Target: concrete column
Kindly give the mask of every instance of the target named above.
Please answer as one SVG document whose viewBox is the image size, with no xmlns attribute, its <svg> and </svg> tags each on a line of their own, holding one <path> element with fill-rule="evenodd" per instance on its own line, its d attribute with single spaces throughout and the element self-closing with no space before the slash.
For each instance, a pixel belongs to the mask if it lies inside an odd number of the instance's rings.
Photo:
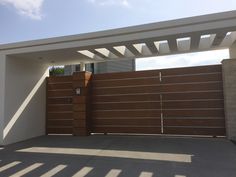
<svg viewBox="0 0 236 177">
<path fill-rule="evenodd" d="M 226 132 L 228 139 L 235 140 L 236 140 L 236 59 L 228 59 L 222 61 L 223 76 L 224 96 L 225 113 L 226 119 Z"/>
<path fill-rule="evenodd" d="M 36 60 L 27 59 L 11 57 L 8 56 L 6 60 L 5 83 L 5 89 L 4 126 L 3 137 L 4 141 L 4 145 L 13 143 L 39 136 L 44 135 L 45 131 L 46 93 L 46 84 L 45 79 L 48 75 L 48 65 Z"/>
<path fill-rule="evenodd" d="M 73 87 L 74 91 L 73 102 L 73 117 L 74 121 L 73 125 L 74 125 L 73 129 L 74 133 L 72 133 L 76 136 L 86 136 L 90 134 L 90 95 L 91 83 L 90 81 L 92 77 L 92 73 L 88 72 L 75 72 L 73 75 Z"/>
<path fill-rule="evenodd" d="M 3 145 L 3 138 L 4 122 L 4 108 L 5 102 L 4 104 L 5 100 L 5 71 L 6 57 L 4 55 L 0 55 L 0 146 Z"/>
<path fill-rule="evenodd" d="M 230 58 L 235 59 L 236 57 L 236 42 L 235 44 L 231 46 L 229 50 Z"/>
</svg>

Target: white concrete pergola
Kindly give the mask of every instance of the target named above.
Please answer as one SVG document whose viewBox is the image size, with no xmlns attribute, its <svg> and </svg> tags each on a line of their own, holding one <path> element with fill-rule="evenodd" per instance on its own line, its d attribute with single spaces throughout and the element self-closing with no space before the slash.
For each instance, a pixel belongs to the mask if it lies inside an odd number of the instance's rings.
<svg viewBox="0 0 236 177">
<path fill-rule="evenodd" d="M 93 63 L 107 61 L 166 55 L 203 51 L 222 49 L 230 48 L 230 58 L 236 58 L 236 11 L 227 12 L 188 18 L 131 27 L 117 29 L 85 34 L 61 37 L 0 45 L 0 141 L 0 145 L 7 144 L 45 134 L 45 102 L 46 98 L 45 89 L 45 79 L 48 75 L 48 67 L 51 65 L 56 65 Z"/>
</svg>

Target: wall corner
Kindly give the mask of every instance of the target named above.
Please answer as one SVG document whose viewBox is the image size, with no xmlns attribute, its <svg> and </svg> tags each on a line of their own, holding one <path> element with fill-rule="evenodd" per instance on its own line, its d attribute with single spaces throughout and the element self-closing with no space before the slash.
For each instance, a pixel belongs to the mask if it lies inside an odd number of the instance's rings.
<svg viewBox="0 0 236 177">
<path fill-rule="evenodd" d="M 236 59 L 227 59 L 222 61 L 222 69 L 223 79 L 224 99 L 225 118 L 226 130 L 227 138 L 231 140 L 236 140 Z"/>
<path fill-rule="evenodd" d="M 6 72 L 5 74 L 6 68 L 6 56 L 2 54 L 0 54 L 0 146 L 3 145 L 3 139 L 4 123 L 4 118 L 5 116 L 4 117 L 5 101 L 5 78 Z"/>
</svg>

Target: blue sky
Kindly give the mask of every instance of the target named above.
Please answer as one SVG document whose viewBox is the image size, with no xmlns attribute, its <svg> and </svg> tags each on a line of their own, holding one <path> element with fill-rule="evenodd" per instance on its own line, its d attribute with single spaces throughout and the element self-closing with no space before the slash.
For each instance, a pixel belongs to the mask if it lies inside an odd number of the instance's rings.
<svg viewBox="0 0 236 177">
<path fill-rule="evenodd" d="M 236 10 L 236 0 L 200 0 L 196 1 L 186 0 L 0 0 L 0 20 L 1 24 L 0 31 L 0 44 L 37 39 L 76 34 L 122 27 L 161 21 L 199 15 L 227 11 Z M 222 57 L 225 57 L 227 52 L 223 53 Z M 137 63 L 143 61 L 139 59 Z M 186 55 L 190 57 L 192 55 Z"/>
</svg>

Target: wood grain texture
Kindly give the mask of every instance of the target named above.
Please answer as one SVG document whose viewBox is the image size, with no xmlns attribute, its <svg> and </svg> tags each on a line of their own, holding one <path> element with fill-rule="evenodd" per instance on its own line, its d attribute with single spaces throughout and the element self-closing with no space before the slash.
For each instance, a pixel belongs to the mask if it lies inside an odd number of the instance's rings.
<svg viewBox="0 0 236 177">
<path fill-rule="evenodd" d="M 103 132 L 107 132 L 122 133 L 126 132 L 147 133 L 147 129 L 152 125 L 161 126 L 161 113 L 163 116 L 164 133 L 181 134 L 181 130 L 183 130 L 182 134 L 198 135 L 213 135 L 217 134 L 222 135 L 225 133 L 220 129 L 214 129 L 217 127 L 224 129 L 224 111 L 222 75 L 220 65 L 214 65 L 212 66 L 206 66 L 182 68 L 167 69 L 151 71 L 131 72 L 122 73 L 102 74 L 94 75 L 92 82 L 92 98 L 93 102 L 92 113 L 92 118 L 94 131 Z M 149 132 L 155 132 L 153 129 Z M 188 128 L 191 127 L 192 131 Z"/>
<path fill-rule="evenodd" d="M 54 77 L 47 78 L 47 132 L 56 132 L 60 133 L 71 132 L 78 135 L 88 135 L 88 127 L 95 133 L 128 133 L 151 134 L 161 134 L 161 126 L 163 125 L 164 134 L 225 136 L 224 99 L 223 94 L 222 71 L 221 65 L 213 65 L 211 66 L 204 66 L 156 70 L 148 71 L 113 73 L 108 73 L 91 75 L 91 73 L 76 73 L 72 76 Z M 80 97 L 75 95 L 74 89 L 81 86 L 82 90 Z"/>
<path fill-rule="evenodd" d="M 163 84 L 174 83 L 191 83 L 202 82 L 206 82 L 221 81 L 222 79 L 222 73 L 220 72 L 218 73 L 208 73 L 204 74 L 204 73 L 197 75 L 182 75 L 172 76 L 174 75 L 168 76 L 162 76 L 162 82 Z"/>
<path fill-rule="evenodd" d="M 171 76 L 180 75 L 191 75 L 195 74 L 210 73 L 217 73 L 217 72 L 221 73 L 222 71 L 222 66 L 220 65 L 210 65 L 208 66 L 201 66 L 189 67 L 179 68 L 167 69 L 163 69 L 161 70 L 162 76 L 169 76 L 173 75 Z"/>
<path fill-rule="evenodd" d="M 48 83 L 50 84 L 51 83 L 55 83 L 53 84 L 61 82 L 64 83 L 68 82 L 72 82 L 72 76 L 51 76 L 47 78 Z"/>
<path fill-rule="evenodd" d="M 103 133 L 129 133 L 146 134 L 161 134 L 161 127 L 121 127 L 113 126 L 109 127 L 105 126 L 104 127 L 94 126 L 92 130 L 94 131 L 92 132 Z"/>
<path fill-rule="evenodd" d="M 199 127 L 220 127 L 224 128 L 225 124 L 225 122 L 224 118 L 207 118 L 199 118 L 201 119 L 195 118 L 195 119 L 190 117 L 186 119 L 177 118 L 179 119 L 173 118 L 174 119 L 169 118 L 164 119 L 164 126 L 168 126 L 166 127 L 173 126 L 186 126 Z"/>
<path fill-rule="evenodd" d="M 113 73 L 109 73 L 97 74 L 93 75 L 93 83 L 95 80 L 95 82 L 99 80 L 101 81 L 102 80 L 119 80 L 119 79 L 121 80 L 133 78 L 134 79 L 140 78 L 155 77 L 159 77 L 159 70 L 154 70 L 150 71 L 144 71 L 128 72 Z"/>
<path fill-rule="evenodd" d="M 72 86 L 72 76 L 52 76 L 48 78 L 47 79 L 47 106 L 46 111 L 47 109 L 46 118 L 46 130 L 47 134 L 72 134 L 73 132 L 73 112 L 72 97 L 73 93 Z"/>
<path fill-rule="evenodd" d="M 224 136 L 225 134 L 225 128 L 195 128 L 189 127 L 191 128 L 187 127 L 164 127 L 164 133 L 166 134 L 183 135 L 201 135 L 218 136 Z"/>
<path fill-rule="evenodd" d="M 170 69 L 162 70 L 162 83 L 161 92 L 163 93 L 162 98 L 163 127 L 164 134 L 193 135 L 202 135 L 221 136 L 225 135 L 224 103 L 223 96 L 222 70 L 220 65 L 215 65 L 213 66 L 208 66 L 185 68 Z"/>
<path fill-rule="evenodd" d="M 133 95 L 133 93 L 131 93 L 127 95 L 115 95 L 111 96 L 107 95 L 99 96 L 95 95 L 92 97 L 93 103 L 101 103 L 118 102 L 133 102 L 148 101 L 152 102 L 153 101 L 157 102 L 160 101 L 160 95 L 159 93 L 149 94 L 144 94 L 142 93 L 138 95 Z"/>
</svg>

